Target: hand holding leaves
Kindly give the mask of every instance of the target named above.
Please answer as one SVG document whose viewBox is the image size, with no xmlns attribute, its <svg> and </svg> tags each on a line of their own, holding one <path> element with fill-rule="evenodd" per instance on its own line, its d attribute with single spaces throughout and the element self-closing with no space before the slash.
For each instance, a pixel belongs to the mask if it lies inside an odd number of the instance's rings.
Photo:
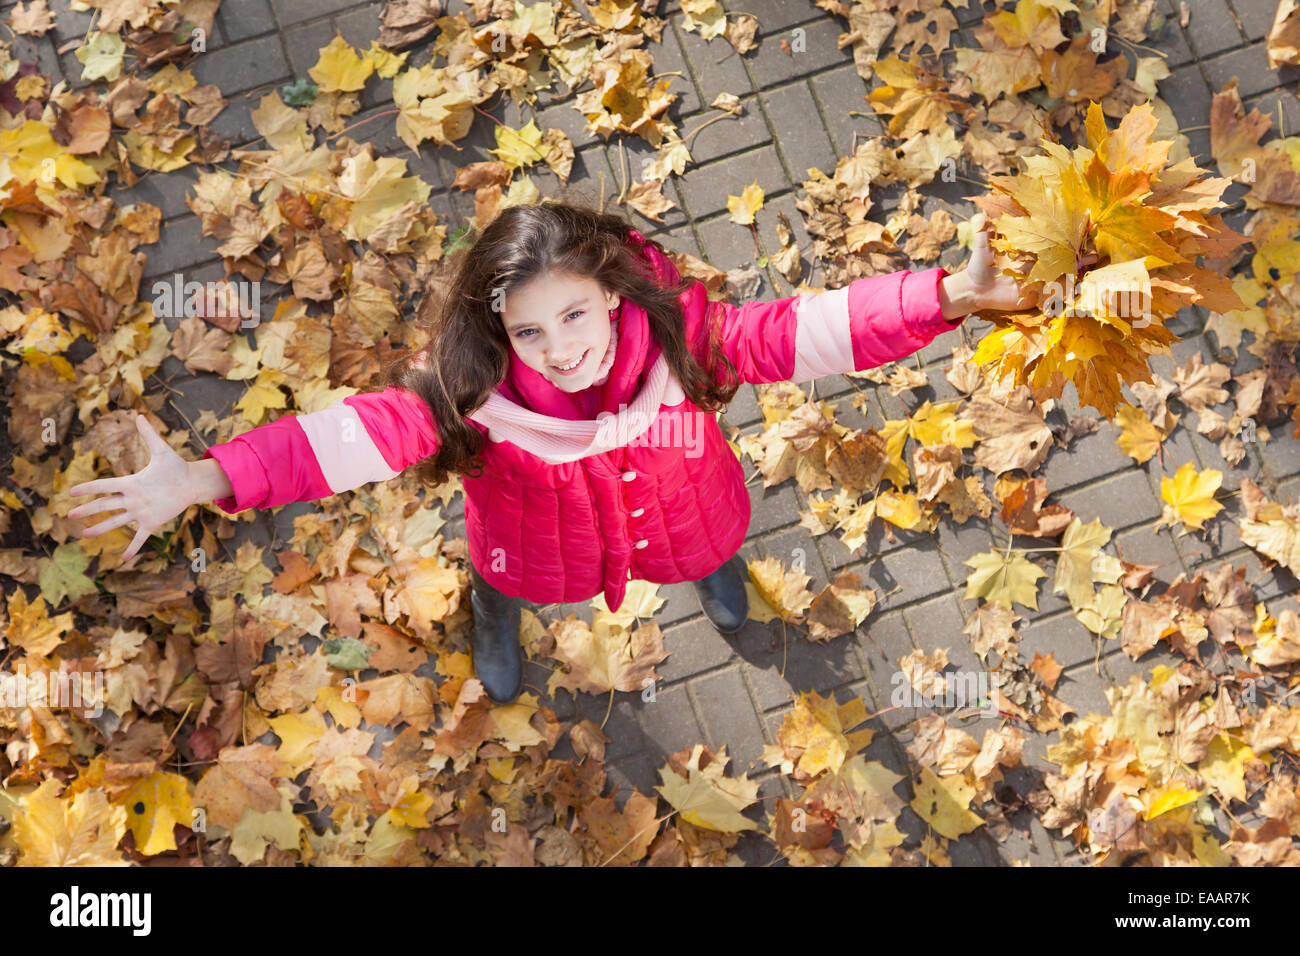
<svg viewBox="0 0 1300 956">
<path fill-rule="evenodd" d="M 999 274 L 989 243 L 992 226 L 982 212 L 976 215 L 972 255 L 964 270 L 949 277 L 953 282 L 949 290 L 950 298 L 967 311 L 993 310 L 1000 311 L 1018 311 L 1035 308 L 1040 304 L 1038 295 L 1023 293 L 1017 280 L 1012 276 Z M 1098 257 L 1093 253 L 1078 258 L 1079 266 L 1089 265 L 1096 262 Z"/>
</svg>

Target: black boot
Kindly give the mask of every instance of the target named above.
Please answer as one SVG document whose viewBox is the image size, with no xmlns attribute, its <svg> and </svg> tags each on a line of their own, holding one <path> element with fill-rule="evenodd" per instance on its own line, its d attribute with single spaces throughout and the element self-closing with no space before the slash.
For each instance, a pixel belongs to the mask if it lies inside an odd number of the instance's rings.
<svg viewBox="0 0 1300 956">
<path fill-rule="evenodd" d="M 471 564 L 471 602 L 474 618 L 472 645 L 475 675 L 483 684 L 490 700 L 497 704 L 511 704 L 522 691 L 522 650 L 520 642 L 521 611 L 525 603 L 522 599 L 503 594 L 486 582 Z"/>
<path fill-rule="evenodd" d="M 749 577 L 742 558 L 737 553 L 713 573 L 693 583 L 703 611 L 717 630 L 725 635 L 735 633 L 743 627 L 748 615 L 748 599 L 745 582 Z"/>
</svg>

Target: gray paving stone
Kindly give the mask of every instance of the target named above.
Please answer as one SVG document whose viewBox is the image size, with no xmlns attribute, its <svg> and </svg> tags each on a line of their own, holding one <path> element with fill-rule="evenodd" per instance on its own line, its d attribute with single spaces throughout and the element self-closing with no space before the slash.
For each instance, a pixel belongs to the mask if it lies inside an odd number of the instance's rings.
<svg viewBox="0 0 1300 956">
<path fill-rule="evenodd" d="M 656 796 L 655 787 L 661 784 L 662 779 L 657 771 L 667 763 L 659 754 L 649 752 L 618 760 L 607 760 L 605 767 L 607 774 L 607 784 L 611 789 L 616 785 L 618 790 L 615 796 L 615 804 L 621 810 L 634 789 L 643 795 Z"/>
<path fill-rule="evenodd" d="M 645 47 L 652 57 L 655 77 L 673 73 L 681 74 L 672 78 L 668 90 L 679 98 L 669 106 L 668 114 L 676 120 L 694 115 L 708 104 L 701 100 L 676 31 L 670 25 L 666 25 L 661 34 L 659 42 L 648 41 Z"/>
<path fill-rule="evenodd" d="M 978 658 L 970 649 L 969 639 L 961 630 L 967 625 L 956 593 L 945 593 L 932 599 L 906 608 L 903 613 L 912 633 L 917 636 L 924 649 L 929 652 L 942 648 L 946 649 L 949 662 L 958 670 L 971 671 L 983 670 Z"/>
<path fill-rule="evenodd" d="M 1075 710 L 1080 718 L 1087 717 L 1090 712 L 1104 716 L 1110 714 L 1111 710 L 1105 695 L 1105 688 L 1110 686 L 1109 676 L 1100 663 L 1089 660 L 1081 664 L 1064 670 L 1052 692 L 1056 696 L 1068 702 Z M 1105 646 L 1118 645 L 1118 641 L 1108 640 Z"/>
<path fill-rule="evenodd" d="M 741 153 L 701 166 L 688 166 L 678 185 L 688 213 L 698 220 L 727 212 L 727 196 L 741 196 L 744 190 L 756 182 L 767 196 L 790 188 L 773 146 L 769 144 L 749 152 Z"/>
<path fill-rule="evenodd" d="M 892 609 L 947 590 L 951 588 L 934 540 L 930 538 L 917 541 L 909 546 L 890 551 L 870 560 L 850 563 L 847 568 L 861 576 L 865 582 L 876 589 L 880 596 L 879 609 Z"/>
<path fill-rule="evenodd" d="M 856 147 L 869 138 L 885 134 L 885 124 L 873 110 L 865 98 L 869 88 L 853 66 L 851 64 L 810 76 L 808 81 L 825 117 L 829 120 L 827 128 L 838 158 L 852 155 Z M 830 176 L 833 172 L 833 165 L 822 171 Z"/>
<path fill-rule="evenodd" d="M 730 14 L 749 13 L 758 19 L 760 36 L 767 38 L 791 26 L 808 21 L 822 15 L 820 11 L 805 3 L 786 0 L 728 0 L 723 5 Z"/>
<path fill-rule="evenodd" d="M 765 90 L 759 97 L 768 115 L 772 129 L 778 132 L 799 130 L 799 135 L 787 135 L 776 139 L 777 146 L 785 161 L 786 170 L 792 183 L 797 184 L 808 178 L 808 169 L 833 170 L 837 157 L 829 136 L 822 124 L 812 122 L 818 117 L 817 106 L 805 80 L 772 90 Z"/>
<path fill-rule="evenodd" d="M 1276 71 L 1268 68 L 1268 62 L 1264 51 L 1255 45 L 1201 61 L 1212 88 L 1216 90 L 1220 89 L 1235 75 L 1238 79 L 1238 89 L 1243 98 L 1250 97 L 1294 81 L 1300 73 L 1293 68 L 1283 66 Z"/>
<path fill-rule="evenodd" d="M 1172 70 L 1169 76 L 1158 82 L 1158 93 L 1168 104 L 1181 125 L 1188 126 L 1196 125 L 1209 115 L 1213 94 L 1197 62 L 1192 62 Z"/>
<path fill-rule="evenodd" d="M 936 531 L 941 559 L 958 596 L 964 595 L 967 579 L 973 568 L 964 562 L 975 555 L 993 550 L 994 542 L 987 522 L 975 515 L 962 524 L 950 519 L 941 521 Z M 968 606 L 973 610 L 976 605 L 973 601 Z"/>
<path fill-rule="evenodd" d="M 333 22 L 327 19 L 313 21 L 296 26 L 286 28 L 283 33 L 284 46 L 288 53 L 294 76 L 298 78 L 309 78 L 308 70 L 315 66 L 321 55 L 320 51 L 331 43 L 338 32 Z"/>
<path fill-rule="evenodd" d="M 914 718 L 913 707 L 890 710 L 894 689 L 901 685 L 895 675 L 900 673 L 899 659 L 916 649 L 902 612 L 879 614 L 874 611 L 864 623 L 867 634 L 854 636 L 855 644 L 867 670 L 866 676 L 871 688 L 876 712 L 882 712 L 879 718 L 889 728 L 899 728 Z"/>
<path fill-rule="evenodd" d="M 1169 582 L 1183 570 L 1180 554 L 1167 529 L 1155 530 L 1155 523 L 1112 534 L 1112 545 L 1104 549 L 1107 553 L 1114 552 L 1118 557 L 1131 563 L 1160 565 L 1154 573 L 1155 578 Z"/>
<path fill-rule="evenodd" d="M 606 759 L 612 761 L 641 752 L 648 746 L 638 721 L 642 708 L 648 705 L 642 701 L 639 693 L 615 692 L 612 707 L 609 703 L 609 695 L 580 694 L 576 696 L 576 720 L 587 719 L 600 726 L 604 721 L 603 732 L 611 740 L 606 745 Z M 568 693 L 563 691 L 556 694 Z"/>
<path fill-rule="evenodd" d="M 762 413 L 758 404 L 754 385 L 742 383 L 738 388 L 732 401 L 723 412 L 723 419 L 729 424 L 743 430 L 753 430 L 748 427 L 762 420 Z"/>
<path fill-rule="evenodd" d="M 536 126 L 544 131 L 554 128 L 562 131 L 570 138 L 576 151 L 594 144 L 603 144 L 603 139 L 589 129 L 584 115 L 567 102 L 560 104 L 546 107 L 540 110 L 536 118 Z"/>
<path fill-rule="evenodd" d="M 757 256 L 753 233 L 749 227 L 732 222 L 728 216 L 719 216 L 708 220 L 696 222 L 696 228 L 706 252 L 706 261 L 716 268 L 726 271 L 743 268 L 754 262 Z M 768 301 L 778 298 L 767 279 L 763 278 L 759 287 L 752 298 L 757 301 Z"/>
<path fill-rule="evenodd" d="M 1258 483 L 1267 478 L 1269 461 L 1265 455 L 1261 466 L 1261 457 L 1255 452 L 1259 446 L 1246 443 L 1246 455 L 1234 465 L 1227 462 L 1222 456 L 1218 442 L 1209 439 L 1195 431 L 1193 426 L 1185 432 L 1204 466 L 1218 470 L 1222 475 L 1221 487 L 1225 492 L 1239 490 L 1243 478 L 1249 478 Z M 1184 416 L 1184 425 L 1192 425 L 1193 415 Z"/>
<path fill-rule="evenodd" d="M 847 31 L 843 20 L 828 17 L 815 20 L 777 35 L 765 35 L 758 48 L 745 55 L 746 66 L 754 83 L 761 87 L 769 87 L 833 67 L 852 62 L 852 51 L 847 47 L 841 51 L 838 47 L 838 37 Z M 791 53 L 787 54 L 778 43 L 783 38 L 789 41 Z M 805 47 L 802 51 L 796 48 L 798 43 Z M 804 31 L 801 36 L 795 33 L 799 30 Z"/>
<path fill-rule="evenodd" d="M 797 520 L 793 478 L 781 484 L 767 489 L 762 488 L 762 480 L 761 476 L 748 485 L 751 504 L 751 521 L 747 540 Z M 747 479 L 751 473 L 752 464 L 746 468 Z"/>
<path fill-rule="evenodd" d="M 277 25 L 268 0 L 224 0 L 218 10 L 216 19 L 226 34 L 229 41 L 238 41 L 277 30 Z"/>
<path fill-rule="evenodd" d="M 278 36 L 266 35 L 230 45 L 197 57 L 192 64 L 191 71 L 200 84 L 216 84 L 227 99 L 233 99 L 232 95 L 253 88 L 269 87 L 292 79 L 292 70 L 285 56 Z"/>
<path fill-rule="evenodd" d="M 118 206 L 126 206 L 135 203 L 147 203 L 159 207 L 161 218 L 165 222 L 190 212 L 186 202 L 187 196 L 193 196 L 193 187 L 199 178 L 199 168 L 187 165 L 168 174 L 146 173 L 132 186 L 127 188 L 115 187 L 109 190 Z"/>
<path fill-rule="evenodd" d="M 1031 661 L 1035 653 L 1045 655 L 1052 654 L 1057 663 L 1064 667 L 1070 667 L 1086 661 L 1090 662 L 1097 656 L 1096 647 L 1097 636 L 1090 631 L 1068 611 L 1052 617 L 1033 621 L 1027 626 L 1021 626 L 1020 655 L 1027 661 Z M 1105 639 L 1108 643 L 1103 646 L 1103 651 L 1116 642 L 1112 639 Z"/>
<path fill-rule="evenodd" d="M 1262 474 L 1267 480 L 1278 481 L 1296 474 L 1300 472 L 1300 440 L 1290 436 L 1293 429 L 1284 426 L 1279 429 L 1272 430 L 1273 439 L 1266 444 L 1256 446 L 1259 450 L 1263 461 Z M 1256 482 L 1260 482 L 1259 472 L 1255 472 L 1250 475 Z"/>
<path fill-rule="evenodd" d="M 1051 492 L 1056 493 L 1110 474 L 1134 468 L 1134 461 L 1119 448 L 1116 441 L 1120 433 L 1117 427 L 1102 418 L 1095 431 L 1076 438 L 1066 449 L 1054 444 L 1035 476 L 1043 478 Z M 1099 418 L 1094 409 L 1088 409 L 1081 414 L 1081 418 Z"/>
<path fill-rule="evenodd" d="M 734 53 L 734 48 L 722 37 L 707 42 L 701 39 L 699 33 L 682 30 L 679 17 L 673 17 L 665 31 L 672 30 L 687 62 L 702 108 L 706 108 L 722 93 L 730 93 L 742 98 L 755 92 L 741 58 Z"/>
<path fill-rule="evenodd" d="M 1160 29 L 1148 35 L 1146 44 L 1166 57 L 1165 62 L 1172 70 L 1194 59 L 1194 55 L 1185 33 L 1179 26 L 1176 7 L 1170 12 L 1168 5 L 1168 0 L 1158 0 L 1157 11 L 1166 16 L 1166 21 Z"/>
<path fill-rule="evenodd" d="M 363 51 L 369 48 L 371 42 L 378 39 L 380 32 L 380 16 L 385 6 L 383 2 L 372 2 L 357 5 L 335 18 L 335 24 L 345 40 L 358 49 Z"/>
<path fill-rule="evenodd" d="M 145 281 L 162 276 L 168 276 L 177 271 L 187 271 L 217 256 L 216 251 L 220 243 L 215 237 L 201 237 L 201 223 L 197 218 L 183 217 L 163 225 L 156 248 L 141 245 L 140 249 L 148 255 L 144 276 Z"/>
<path fill-rule="evenodd" d="M 1102 661 L 1103 670 L 1109 680 L 1109 686 L 1120 688 L 1126 687 L 1132 674 L 1136 674 L 1149 683 L 1153 671 L 1156 666 L 1175 668 L 1186 659 L 1170 650 L 1166 642 L 1162 642 L 1135 661 L 1121 650 L 1115 650 L 1104 657 Z M 1108 706 L 1104 713 L 1108 715 L 1111 711 Z"/>
<path fill-rule="evenodd" d="M 1265 568 L 1265 559 L 1251 548 L 1246 548 L 1226 554 L 1209 552 L 1197 553 L 1185 553 L 1185 558 L 1192 573 L 1201 570 L 1211 572 L 1223 564 L 1230 564 L 1234 569 L 1243 565 L 1246 567 L 1246 580 L 1254 588 L 1257 600 L 1269 600 L 1283 594 L 1291 593 L 1300 588 L 1300 583 L 1290 571 L 1281 565 Z"/>
<path fill-rule="evenodd" d="M 872 560 L 876 557 L 899 549 L 921 538 L 921 533 L 893 529 L 894 540 L 890 541 L 885 533 L 885 523 L 874 520 L 869 528 L 864 542 L 851 552 L 840 538 L 841 532 L 833 531 L 814 537 L 829 572 L 834 573 L 845 566 Z"/>
<path fill-rule="evenodd" d="M 655 617 L 664 627 L 664 645 L 670 656 L 655 669 L 665 682 L 677 682 L 698 673 L 720 667 L 734 657 L 734 650 L 728 638 L 718 632 L 701 612 L 696 618 L 677 625 L 664 626 L 662 611 Z M 691 593 L 691 598 L 695 601 L 694 588 L 690 585 L 684 585 Z"/>
<path fill-rule="evenodd" d="M 1203 57 L 1222 52 L 1241 45 L 1244 40 L 1225 0 L 1195 0 L 1186 30 L 1193 49 L 1198 56 Z"/>
<path fill-rule="evenodd" d="M 1271 29 L 1277 6 L 1272 4 L 1257 2 L 1257 0 L 1233 0 L 1232 6 L 1244 29 L 1247 39 L 1253 43 L 1264 39 Z"/>
<path fill-rule="evenodd" d="M 1291 90 L 1279 89 L 1244 102 L 1247 112 L 1257 109 L 1272 121 L 1271 129 L 1277 131 L 1279 136 L 1294 135 L 1300 128 L 1300 100 Z"/>
<path fill-rule="evenodd" d="M 1146 474 L 1136 468 L 1101 480 L 1084 488 L 1071 490 L 1058 496 L 1058 501 L 1075 511 L 1084 524 L 1098 517 L 1104 525 L 1116 530 L 1160 517 L 1163 512 Z"/>
<path fill-rule="evenodd" d="M 340 12 L 356 5 L 356 0 L 312 0 L 308 3 L 301 0 L 271 0 L 274 15 L 283 29 L 297 23 L 330 14 Z M 455 15 L 449 9 L 447 15 Z"/>
<path fill-rule="evenodd" d="M 760 106 L 757 95 L 742 96 L 740 103 L 743 111 L 738 115 L 720 114 L 725 117 L 705 127 L 701 121 L 691 127 L 699 126 L 700 132 L 691 140 L 690 151 L 693 163 L 687 170 L 739 153 L 746 153 L 773 141 L 771 130 Z M 787 187 L 792 184 L 777 161 L 777 168 L 781 173 L 782 186 L 771 189 Z M 707 215 L 707 211 L 695 215 Z"/>
<path fill-rule="evenodd" d="M 39 72 L 49 75 L 52 84 L 56 84 L 64 75 L 63 65 L 57 53 L 51 34 L 47 33 L 45 37 L 14 35 L 6 29 L 6 37 L 9 47 L 8 54 L 19 63 L 35 63 Z M 80 76 L 79 68 L 75 75 Z"/>
<path fill-rule="evenodd" d="M 242 94 L 229 98 L 226 106 L 208 126 L 219 136 L 229 141 L 232 148 L 239 148 L 262 138 L 252 120 L 251 114 L 260 101 L 261 96 L 248 97 Z"/>
<path fill-rule="evenodd" d="M 758 765 L 765 740 L 762 727 L 739 668 L 735 667 L 693 679 L 689 683 L 697 709 L 704 726 L 706 742 L 716 753 L 724 744 L 733 761 L 732 773 L 750 773 Z"/>
<path fill-rule="evenodd" d="M 638 695 L 636 712 L 649 750 L 656 755 L 667 755 L 693 746 L 704 739 L 704 733 L 695 717 L 686 687 L 683 683 L 675 687 L 657 689 L 654 701 L 643 701 Z"/>
</svg>

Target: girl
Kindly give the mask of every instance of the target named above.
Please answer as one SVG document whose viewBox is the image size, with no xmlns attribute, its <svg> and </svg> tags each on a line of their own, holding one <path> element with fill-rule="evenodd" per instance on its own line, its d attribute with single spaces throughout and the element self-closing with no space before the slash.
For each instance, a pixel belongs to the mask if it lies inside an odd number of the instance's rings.
<svg viewBox="0 0 1300 956">
<path fill-rule="evenodd" d="M 90 537 L 134 521 L 138 530 L 124 557 L 132 558 L 154 530 L 197 502 L 213 501 L 228 514 L 324 497 L 395 476 L 418 462 L 417 477 L 438 485 L 453 471 L 462 474 L 474 626 L 472 645 L 475 672 L 494 703 L 510 703 L 522 690 L 521 605 L 585 601 L 603 592 L 608 608 L 618 610 L 631 577 L 658 583 L 694 581 L 705 614 L 724 634 L 738 630 L 748 615 L 742 560 L 737 557 L 751 517 L 744 473 L 712 414 L 731 401 L 740 383 L 796 382 L 869 368 L 908 356 L 979 309 L 1017 310 L 1032 305 L 1010 277 L 995 275 L 985 232 L 979 230 L 969 265 L 958 275 L 940 268 L 858 279 L 841 289 L 737 306 L 708 300 L 703 282 L 683 279 L 661 247 L 631 228 L 626 219 L 575 204 L 545 200 L 502 210 L 463 257 L 437 315 L 429 345 L 386 369 L 381 391 L 357 394 L 319 412 L 286 416 L 209 449 L 198 462 L 184 462 L 140 416 L 136 423 L 152 455 L 148 467 L 135 475 L 90 481 L 69 489 L 72 495 L 110 494 L 72 509 L 73 519 L 119 508 L 122 512 L 83 532 Z"/>
</svg>

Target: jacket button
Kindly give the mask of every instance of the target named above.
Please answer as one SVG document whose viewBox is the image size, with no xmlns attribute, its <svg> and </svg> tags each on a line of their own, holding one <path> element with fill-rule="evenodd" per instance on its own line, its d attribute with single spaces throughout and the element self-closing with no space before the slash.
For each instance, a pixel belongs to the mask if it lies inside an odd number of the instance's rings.
<svg viewBox="0 0 1300 956">
<path fill-rule="evenodd" d="M 622 480 L 627 481 L 631 481 L 636 477 L 636 473 L 633 471 L 628 471 L 621 474 Z"/>
<path fill-rule="evenodd" d="M 640 507 L 630 513 L 631 517 L 637 517 L 643 514 L 645 510 L 645 507 Z"/>
<path fill-rule="evenodd" d="M 640 549 L 645 547 L 649 544 L 648 539 L 640 539 L 635 544 L 635 548 Z"/>
</svg>

